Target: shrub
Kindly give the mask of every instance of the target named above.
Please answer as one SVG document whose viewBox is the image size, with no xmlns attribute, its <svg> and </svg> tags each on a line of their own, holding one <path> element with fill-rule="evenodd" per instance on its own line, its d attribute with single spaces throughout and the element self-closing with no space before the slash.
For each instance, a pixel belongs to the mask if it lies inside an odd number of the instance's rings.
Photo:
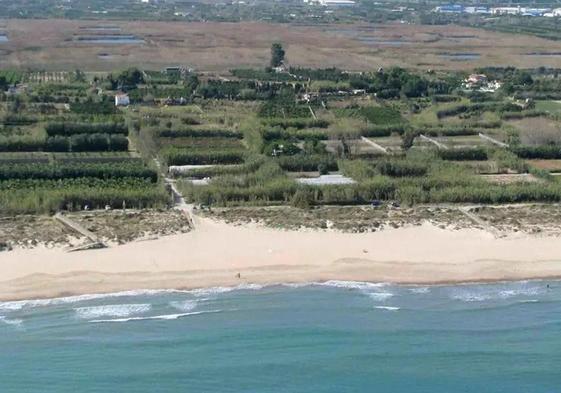
<svg viewBox="0 0 561 393">
<path fill-rule="evenodd" d="M 475 161 L 483 161 L 488 159 L 488 155 L 486 150 L 482 148 L 463 148 L 461 149 L 438 150 L 438 153 L 441 158 L 445 160 L 468 161 L 472 160 Z"/>
</svg>

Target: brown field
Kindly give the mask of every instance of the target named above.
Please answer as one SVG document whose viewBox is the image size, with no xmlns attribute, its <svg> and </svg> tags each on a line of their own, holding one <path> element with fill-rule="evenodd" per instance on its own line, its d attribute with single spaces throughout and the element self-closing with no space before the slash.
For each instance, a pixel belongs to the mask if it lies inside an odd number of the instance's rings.
<svg viewBox="0 0 561 393">
<path fill-rule="evenodd" d="M 531 118 L 527 118 L 506 122 L 520 131 L 520 139 L 523 144 L 531 145 L 556 144 L 561 142 L 561 127 L 558 121 L 541 117 L 535 117 Z"/>
<path fill-rule="evenodd" d="M 484 65 L 529 67 L 542 66 L 561 67 L 561 59 L 529 56 L 523 54 L 542 50 L 561 51 L 561 43 L 523 35 L 511 35 L 455 26 L 423 26 L 399 24 L 383 25 L 333 25 L 299 26 L 286 24 L 248 23 L 194 23 L 172 22 L 119 22 L 122 34 L 133 34 L 145 40 L 145 44 L 117 44 L 83 43 L 75 41 L 81 27 L 91 25 L 92 21 L 60 20 L 8 20 L 4 22 L 9 38 L 8 42 L 0 44 L 0 68 L 16 67 L 51 70 L 72 70 L 76 68 L 93 71 L 107 71 L 134 65 L 157 69 L 166 66 L 179 64 L 205 71 L 223 71 L 240 66 L 263 66 L 268 63 L 270 43 L 277 41 L 285 43 L 289 64 L 294 65 L 316 67 L 334 66 L 354 70 L 367 70 L 394 65 L 425 69 L 468 69 Z M 442 54 L 461 54 L 477 53 L 481 57 L 468 60 L 446 59 Z M 97 20 L 95 24 L 104 25 Z"/>
<path fill-rule="evenodd" d="M 561 160 L 557 159 L 545 160 L 536 159 L 534 160 L 528 160 L 526 161 L 529 165 L 538 169 L 540 169 L 547 170 L 553 172 L 561 172 Z"/>
</svg>

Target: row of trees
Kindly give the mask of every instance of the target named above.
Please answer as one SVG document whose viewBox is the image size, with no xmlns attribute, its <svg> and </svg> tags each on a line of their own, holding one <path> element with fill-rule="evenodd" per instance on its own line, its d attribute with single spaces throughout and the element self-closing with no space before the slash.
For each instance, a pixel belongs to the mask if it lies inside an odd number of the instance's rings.
<svg viewBox="0 0 561 393">
<path fill-rule="evenodd" d="M 54 152 L 86 152 L 90 151 L 94 152 L 105 151 L 127 151 L 129 143 L 128 139 L 126 136 L 119 134 L 76 134 L 68 137 L 59 135 L 48 137 L 44 145 L 44 150 Z"/>
</svg>

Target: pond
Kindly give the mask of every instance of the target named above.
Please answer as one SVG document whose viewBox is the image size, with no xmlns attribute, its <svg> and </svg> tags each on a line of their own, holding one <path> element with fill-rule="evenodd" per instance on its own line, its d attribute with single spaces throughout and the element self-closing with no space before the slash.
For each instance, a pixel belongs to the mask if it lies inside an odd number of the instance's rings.
<svg viewBox="0 0 561 393">
<path fill-rule="evenodd" d="M 121 28 L 117 26 L 105 26 L 97 25 L 95 26 L 86 26 L 80 27 L 80 30 L 95 31 L 104 31 L 117 32 L 121 31 Z"/>
<path fill-rule="evenodd" d="M 76 36 L 75 40 L 82 43 L 87 43 L 110 44 L 141 44 L 145 42 L 144 40 L 133 35 L 94 35 L 90 36 Z"/>
<path fill-rule="evenodd" d="M 540 57 L 561 57 L 561 52 L 532 52 L 524 54 L 525 56 Z"/>
<path fill-rule="evenodd" d="M 378 45 L 399 46 L 405 44 L 409 44 L 412 42 L 399 38 L 387 38 L 374 37 L 364 36 L 360 36 L 356 38 L 362 43 L 373 45 Z"/>
<path fill-rule="evenodd" d="M 438 54 L 439 57 L 452 61 L 466 61 L 475 60 L 479 59 L 482 56 L 478 53 L 464 52 L 466 53 L 442 53 Z"/>
</svg>

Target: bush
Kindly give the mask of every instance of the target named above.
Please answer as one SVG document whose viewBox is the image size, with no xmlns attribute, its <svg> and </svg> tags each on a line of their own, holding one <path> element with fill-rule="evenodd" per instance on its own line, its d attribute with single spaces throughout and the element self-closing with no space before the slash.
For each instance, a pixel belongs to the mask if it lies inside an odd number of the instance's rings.
<svg viewBox="0 0 561 393">
<path fill-rule="evenodd" d="M 561 146 L 557 145 L 547 145 L 545 146 L 525 146 L 511 147 L 511 151 L 519 157 L 526 159 L 561 159 Z"/>
<path fill-rule="evenodd" d="M 167 165 L 174 165 L 178 166 L 183 165 L 205 165 L 228 164 L 238 164 L 243 163 L 245 155 L 244 151 L 234 150 L 214 150 L 206 151 L 187 149 L 170 148 L 164 151 L 163 155 Z"/>
<path fill-rule="evenodd" d="M 438 153 L 441 158 L 445 160 L 466 161 L 483 161 L 488 159 L 488 155 L 486 150 L 482 148 L 462 148 L 464 149 L 459 149 L 439 150 Z"/>
<path fill-rule="evenodd" d="M 392 161 L 383 161 L 378 163 L 376 167 L 380 174 L 383 175 L 393 177 L 420 176 L 423 176 L 427 174 L 428 170 L 428 164 L 420 162 L 415 162 L 403 160 L 394 160 Z"/>
<path fill-rule="evenodd" d="M 291 206 L 296 208 L 303 209 L 309 209 L 313 203 L 313 196 L 311 191 L 303 189 L 298 189 L 293 196 L 290 202 Z"/>
<path fill-rule="evenodd" d="M 123 123 L 80 123 L 61 122 L 57 123 L 50 123 L 46 125 L 45 129 L 48 136 L 60 135 L 65 136 L 71 136 L 77 134 L 121 134 L 128 135 L 128 127 Z"/>
<path fill-rule="evenodd" d="M 320 165 L 328 171 L 334 171 L 338 170 L 338 166 L 334 157 L 327 155 L 316 155 L 299 154 L 291 156 L 282 156 L 275 159 L 283 170 L 294 172 L 316 171 Z"/>
<path fill-rule="evenodd" d="M 159 137 L 166 138 L 198 137 L 212 137 L 231 138 L 242 139 L 244 135 L 240 132 L 231 130 L 217 129 L 194 129 L 191 128 L 187 129 L 166 129 L 155 132 Z"/>
<path fill-rule="evenodd" d="M 68 138 L 60 135 L 52 136 L 47 138 L 45 146 L 45 151 L 56 152 L 66 152 L 70 151 L 70 142 Z"/>
</svg>

